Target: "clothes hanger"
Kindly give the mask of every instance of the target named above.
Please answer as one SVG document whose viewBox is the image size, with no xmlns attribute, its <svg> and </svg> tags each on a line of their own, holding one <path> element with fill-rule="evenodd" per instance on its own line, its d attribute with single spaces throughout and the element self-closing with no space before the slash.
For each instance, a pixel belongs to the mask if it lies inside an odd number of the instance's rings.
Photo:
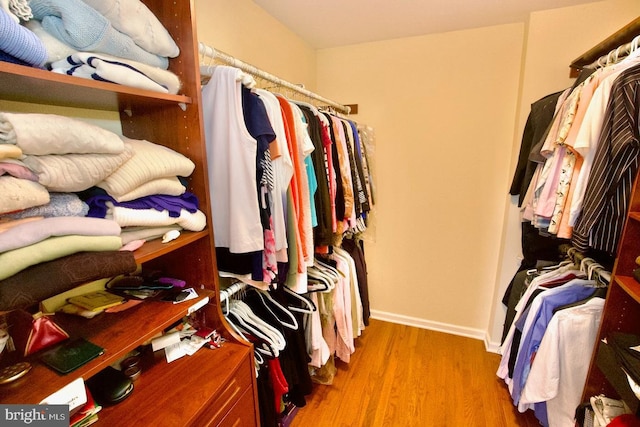
<svg viewBox="0 0 640 427">
<path fill-rule="evenodd" d="M 279 351 L 273 347 L 269 337 L 264 334 L 261 330 L 248 322 L 235 312 L 231 311 L 229 315 L 230 317 L 234 318 L 238 325 L 241 330 L 244 330 L 243 335 L 248 333 L 249 334 L 257 339 L 263 340 L 263 343 L 267 345 L 271 351 L 268 353 L 273 353 L 276 357 L 279 355 Z M 259 346 L 254 348 L 259 349 Z M 251 342 L 253 340 L 247 340 Z"/>
<path fill-rule="evenodd" d="M 271 296 L 268 291 L 258 290 L 256 289 L 255 291 L 258 296 L 265 306 L 274 316 L 284 326 L 293 330 L 298 330 L 298 323 L 295 317 L 290 311 L 275 300 Z M 284 320 L 273 311 L 272 308 L 276 309 L 284 315 L 290 322 Z"/>
<path fill-rule="evenodd" d="M 283 291 L 298 301 L 302 302 L 304 308 L 297 307 L 293 306 L 288 306 L 289 310 L 298 312 L 303 313 L 310 314 L 316 311 L 317 309 L 314 303 L 308 299 L 290 289 L 286 286 L 282 286 Z"/>
<path fill-rule="evenodd" d="M 316 257 L 314 260 L 314 264 L 317 264 L 318 267 L 322 269 L 332 273 L 335 277 L 337 280 L 341 277 L 346 278 L 346 275 L 341 271 L 335 267 L 321 260 Z"/>
<path fill-rule="evenodd" d="M 239 316 L 241 320 L 250 330 L 266 340 L 274 350 L 280 351 L 284 349 L 286 345 L 286 341 L 283 335 L 276 329 L 255 315 L 248 305 L 242 301 L 234 301 L 233 308 L 233 313 L 237 316 Z"/>
<path fill-rule="evenodd" d="M 308 277 L 307 284 L 307 289 L 308 293 L 317 292 L 330 292 L 331 290 L 329 287 L 328 283 L 325 279 Z"/>
<path fill-rule="evenodd" d="M 319 291 L 324 292 L 328 292 L 334 289 L 337 281 L 337 279 L 322 270 L 314 265 L 307 268 L 308 281 L 308 285 L 310 285 L 309 290 L 314 292 Z"/>
<path fill-rule="evenodd" d="M 286 341 L 283 335 L 275 328 L 256 315 L 246 303 L 242 301 L 236 301 L 236 309 L 250 324 L 254 325 L 266 335 L 269 337 L 275 349 L 282 350 L 286 347 Z"/>
</svg>

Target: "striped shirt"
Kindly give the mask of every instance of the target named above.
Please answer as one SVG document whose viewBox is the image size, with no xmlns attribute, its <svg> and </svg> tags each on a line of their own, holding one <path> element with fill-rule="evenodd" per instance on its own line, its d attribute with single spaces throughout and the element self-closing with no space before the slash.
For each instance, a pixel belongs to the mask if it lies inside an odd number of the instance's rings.
<svg viewBox="0 0 640 427">
<path fill-rule="evenodd" d="M 586 251 L 589 247 L 615 255 L 626 216 L 631 191 L 638 167 L 638 155 L 640 151 L 638 132 L 638 119 L 640 111 L 640 65 L 634 65 L 619 75 L 613 85 L 603 120 L 603 125 L 590 177 L 585 192 L 582 212 L 574 227 L 572 241 L 578 250 Z"/>
</svg>

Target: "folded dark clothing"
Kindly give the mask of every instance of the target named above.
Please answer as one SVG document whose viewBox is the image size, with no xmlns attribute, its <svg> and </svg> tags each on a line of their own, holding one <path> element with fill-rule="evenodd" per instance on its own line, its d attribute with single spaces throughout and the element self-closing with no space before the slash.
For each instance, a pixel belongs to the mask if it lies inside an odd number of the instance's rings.
<svg viewBox="0 0 640 427">
<path fill-rule="evenodd" d="M 105 251 L 103 252 L 81 252 L 32 266 L 12 276 L 0 281 L 0 311 L 7 311 L 22 308 L 26 308 L 42 300 L 66 291 L 81 284 L 96 280 L 136 271 L 136 263 L 133 253 L 129 251 Z"/>
<path fill-rule="evenodd" d="M 615 353 L 620 364 L 636 383 L 640 383 L 640 352 L 632 349 L 631 347 L 636 347 L 640 345 L 640 336 L 632 334 L 619 332 L 613 332 L 607 337 L 607 341 Z"/>
<path fill-rule="evenodd" d="M 0 51 L 0 61 L 12 63 L 25 66 L 31 66 L 31 64 L 27 63 L 27 62 L 13 56 L 1 50 Z"/>
</svg>

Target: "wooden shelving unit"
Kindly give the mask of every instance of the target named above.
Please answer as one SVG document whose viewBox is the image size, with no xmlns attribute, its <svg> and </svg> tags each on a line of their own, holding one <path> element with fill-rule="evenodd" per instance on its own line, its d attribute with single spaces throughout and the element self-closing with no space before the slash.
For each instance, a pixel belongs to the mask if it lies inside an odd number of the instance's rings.
<svg viewBox="0 0 640 427">
<path fill-rule="evenodd" d="M 180 56 L 170 60 L 169 69 L 180 77 L 183 86 L 179 95 L 169 95 L 118 85 L 79 78 L 7 63 L 0 62 L 0 99 L 33 105 L 33 112 L 38 112 L 38 105 L 70 107 L 119 113 L 123 135 L 164 145 L 190 158 L 197 166 L 188 180 L 188 190 L 196 195 L 207 218 L 207 227 L 202 232 L 183 232 L 178 239 L 168 244 L 151 241 L 135 252 L 135 259 L 142 269 L 159 270 L 168 276 L 182 279 L 198 290 L 199 298 L 176 305 L 160 301 L 147 301 L 126 311 L 115 314 L 101 314 L 90 320 L 59 314 L 54 318 L 72 337 L 81 336 L 104 348 L 104 354 L 67 375 L 60 375 L 42 365 L 35 357 L 31 359 L 34 367 L 26 376 L 12 383 L 0 387 L 0 403 L 36 404 L 58 389 L 80 377 L 86 380 L 160 334 L 189 313 L 189 307 L 205 298 L 209 300 L 197 313 L 198 320 L 217 329 L 227 340 L 219 350 L 202 349 L 192 356 L 186 356 L 167 364 L 163 352 L 144 351 L 142 375 L 134 384 L 134 390 L 130 397 L 115 406 L 104 408 L 99 414 L 98 425 L 132 425 L 193 426 L 226 425 L 258 426 L 259 422 L 256 382 L 254 372 L 252 346 L 236 340 L 227 328 L 218 303 L 219 287 L 210 212 L 205 143 L 202 119 L 197 37 L 193 1 L 143 0 L 169 31 L 180 48 Z M 12 358 L 3 355 L 0 366 L 10 363 Z"/>
</svg>

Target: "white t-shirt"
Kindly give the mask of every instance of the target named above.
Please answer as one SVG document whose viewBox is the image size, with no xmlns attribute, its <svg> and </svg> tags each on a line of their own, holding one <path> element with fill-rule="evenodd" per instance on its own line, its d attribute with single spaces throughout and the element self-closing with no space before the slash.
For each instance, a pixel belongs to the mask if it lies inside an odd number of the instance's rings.
<svg viewBox="0 0 640 427">
<path fill-rule="evenodd" d="M 226 247 L 233 253 L 245 253 L 264 250 L 264 238 L 260 217 L 256 178 L 257 141 L 249 134 L 244 123 L 242 107 L 242 80 L 245 76 L 240 69 L 224 66 L 216 66 L 210 80 L 202 91 L 203 112 L 208 168 L 211 211 L 216 247 Z"/>
</svg>

